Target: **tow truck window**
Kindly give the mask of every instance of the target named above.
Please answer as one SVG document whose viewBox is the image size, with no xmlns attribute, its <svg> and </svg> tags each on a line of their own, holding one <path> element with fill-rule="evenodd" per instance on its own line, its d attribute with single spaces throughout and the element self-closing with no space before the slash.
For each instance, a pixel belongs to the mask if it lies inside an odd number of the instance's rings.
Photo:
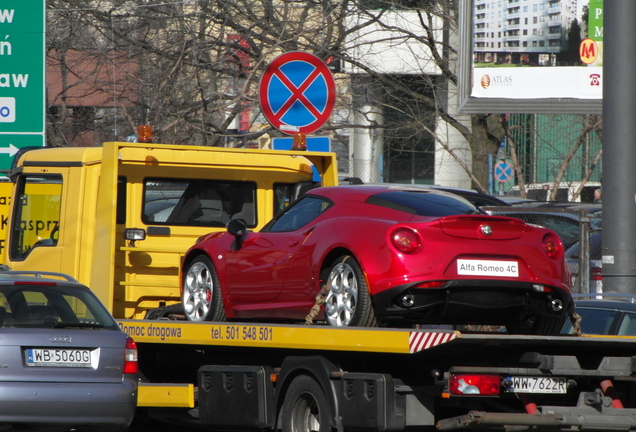
<svg viewBox="0 0 636 432">
<path fill-rule="evenodd" d="M 10 259 L 18 261 L 25 259 L 34 248 L 56 246 L 58 239 L 60 215 L 60 207 L 62 188 L 62 176 L 24 176 L 18 179 L 15 210 L 12 216 L 14 222 L 11 226 L 11 242 L 9 246 Z"/>
<path fill-rule="evenodd" d="M 274 186 L 274 217 L 290 205 L 292 195 L 292 191 L 294 184 L 288 183 L 275 183 Z"/>
<path fill-rule="evenodd" d="M 142 220 L 147 225 L 215 226 L 223 227 L 231 219 L 239 218 L 244 219 L 249 227 L 256 227 L 256 205 L 255 198 L 256 184 L 252 182 L 203 180 L 199 179 L 181 179 L 147 178 L 144 182 L 144 198 Z"/>
</svg>

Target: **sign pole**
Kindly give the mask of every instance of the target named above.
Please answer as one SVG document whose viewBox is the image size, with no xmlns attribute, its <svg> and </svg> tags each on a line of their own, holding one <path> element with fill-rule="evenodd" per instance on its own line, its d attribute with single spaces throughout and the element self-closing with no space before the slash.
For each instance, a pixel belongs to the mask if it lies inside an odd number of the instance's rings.
<svg viewBox="0 0 636 432">
<path fill-rule="evenodd" d="M 636 148 L 634 141 L 636 134 L 636 123 L 634 119 L 636 112 L 636 75 L 633 70 L 636 59 L 636 40 L 634 26 L 636 19 L 636 0 L 610 0 L 604 2 L 604 14 L 603 119 L 604 123 L 603 146 L 603 162 L 604 166 L 602 184 L 603 213 L 602 254 L 603 292 L 636 294 L 636 170 Z"/>
</svg>

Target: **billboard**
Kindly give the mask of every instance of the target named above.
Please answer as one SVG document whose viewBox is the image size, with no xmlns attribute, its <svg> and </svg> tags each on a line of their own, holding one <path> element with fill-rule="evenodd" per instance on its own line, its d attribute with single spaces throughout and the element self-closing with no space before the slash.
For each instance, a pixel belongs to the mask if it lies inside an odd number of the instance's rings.
<svg viewBox="0 0 636 432">
<path fill-rule="evenodd" d="M 505 112 L 510 113 L 601 113 L 603 88 L 602 52 L 603 44 L 603 0 L 535 0 L 496 2 L 489 0 L 466 0 L 459 3 L 459 68 L 458 73 L 459 109 L 461 113 Z"/>
</svg>

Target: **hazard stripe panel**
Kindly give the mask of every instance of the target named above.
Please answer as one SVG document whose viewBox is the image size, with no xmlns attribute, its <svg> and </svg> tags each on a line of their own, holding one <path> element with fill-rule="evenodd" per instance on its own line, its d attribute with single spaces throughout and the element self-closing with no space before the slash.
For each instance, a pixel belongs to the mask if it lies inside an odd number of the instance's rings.
<svg viewBox="0 0 636 432">
<path fill-rule="evenodd" d="M 437 346 L 438 345 L 451 341 L 457 337 L 457 333 L 427 332 L 411 332 L 409 336 L 409 347 L 410 353 L 414 353 Z"/>
</svg>

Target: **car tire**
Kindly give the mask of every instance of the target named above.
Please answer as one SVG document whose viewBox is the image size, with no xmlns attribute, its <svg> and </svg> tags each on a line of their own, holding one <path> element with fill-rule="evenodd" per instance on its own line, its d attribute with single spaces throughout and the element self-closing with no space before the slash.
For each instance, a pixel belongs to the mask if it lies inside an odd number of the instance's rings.
<svg viewBox="0 0 636 432">
<path fill-rule="evenodd" d="M 566 319 L 562 317 L 557 318 L 540 315 L 534 315 L 521 320 L 511 321 L 506 324 L 507 332 L 513 334 L 544 335 L 559 335 Z"/>
<path fill-rule="evenodd" d="M 373 327 L 378 325 L 378 321 L 374 311 L 365 277 L 357 261 L 351 255 L 344 255 L 335 260 L 322 279 L 327 286 L 328 290 L 324 306 L 325 316 L 328 324 L 337 327 L 348 327 L 352 326 L 367 327 Z"/>
<path fill-rule="evenodd" d="M 217 274 L 211 261 L 207 256 L 202 255 L 194 259 L 188 266 L 183 275 L 182 285 L 183 289 L 181 298 L 185 315 L 188 320 L 196 322 L 209 321 L 226 321 L 226 315 L 223 306 L 220 286 Z"/>
<path fill-rule="evenodd" d="M 331 430 L 330 423 L 331 412 L 328 400 L 324 392 L 318 383 L 313 379 L 305 375 L 301 375 L 293 379 L 285 395 L 284 401 L 281 410 L 281 432 L 328 432 Z"/>
</svg>

